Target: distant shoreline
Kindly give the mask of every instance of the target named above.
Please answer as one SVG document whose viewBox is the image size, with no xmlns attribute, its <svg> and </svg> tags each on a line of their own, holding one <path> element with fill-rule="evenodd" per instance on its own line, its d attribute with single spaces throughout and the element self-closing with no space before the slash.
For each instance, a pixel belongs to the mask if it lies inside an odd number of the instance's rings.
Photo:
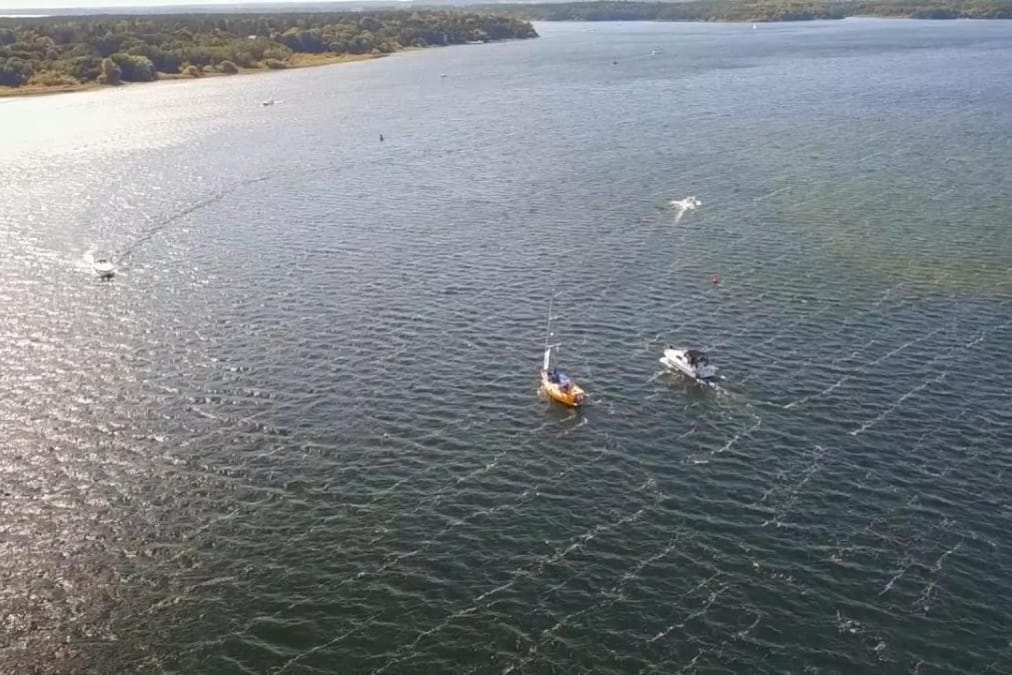
<svg viewBox="0 0 1012 675">
<path fill-rule="evenodd" d="M 421 9 L 410 12 L 399 10 L 359 12 L 170 14 L 49 16 L 45 18 L 0 18 L 0 97 L 76 92 L 134 83 L 253 73 L 363 61 L 408 50 L 539 37 L 529 22 L 495 13 Z"/>
<path fill-rule="evenodd" d="M 25 85 L 18 87 L 8 87 L 0 86 L 0 99 L 9 98 L 40 96 L 88 91 L 107 90 L 169 82 L 199 81 L 204 79 L 283 72 L 289 70 L 360 62 L 379 59 L 390 55 L 387 54 L 367 54 L 353 55 L 346 54 L 342 55 L 326 55 L 322 58 L 294 59 L 285 69 L 255 68 L 242 68 L 236 73 L 232 74 L 214 71 L 204 73 L 198 78 L 179 73 L 158 73 L 158 78 L 149 82 L 125 82 L 115 85 L 100 84 L 96 82 L 88 82 L 76 84 L 51 86 L 39 85 Z M 318 55 L 302 55 L 309 57 Z"/>
<path fill-rule="evenodd" d="M 591 0 L 587 1 L 525 4 L 490 4 L 471 6 L 529 21 L 560 22 L 617 22 L 640 21 L 665 22 L 767 23 L 798 22 L 821 20 L 837 20 L 851 17 L 938 20 L 967 19 L 994 20 L 1012 19 L 1012 0 L 689 0 L 682 2 L 662 2 L 638 0 Z"/>
</svg>

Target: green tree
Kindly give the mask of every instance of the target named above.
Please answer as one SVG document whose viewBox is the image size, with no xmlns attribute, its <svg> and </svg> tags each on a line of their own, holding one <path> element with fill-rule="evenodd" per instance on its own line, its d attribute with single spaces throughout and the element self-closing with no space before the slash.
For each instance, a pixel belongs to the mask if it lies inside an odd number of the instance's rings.
<svg viewBox="0 0 1012 675">
<path fill-rule="evenodd" d="M 356 36 L 350 45 L 349 52 L 356 54 L 361 54 L 370 52 L 375 45 L 375 36 L 369 31 L 364 31 Z"/>
<path fill-rule="evenodd" d="M 256 60 L 250 52 L 246 51 L 240 51 L 235 56 L 234 61 L 237 66 L 244 68 L 249 68 L 256 65 Z"/>
<path fill-rule="evenodd" d="M 141 55 L 137 55 L 119 53 L 113 54 L 110 58 L 120 69 L 122 81 L 141 82 L 151 81 L 157 78 L 157 73 L 154 65 L 148 57 Z"/>
<path fill-rule="evenodd" d="M 266 14 L 117 16 L 99 15 L 78 17 L 0 18 L 0 84 L 17 87 L 29 83 L 47 85 L 73 81 L 113 83 L 156 79 L 158 72 L 178 73 L 184 65 L 216 67 L 225 73 L 231 69 L 227 61 L 238 68 L 263 66 L 283 68 L 294 53 L 372 54 L 387 53 L 409 46 L 459 44 L 486 36 L 491 40 L 537 36 L 528 22 L 519 18 L 500 14 L 431 10 L 361 12 L 326 12 L 291 15 L 276 13 Z M 1011 0 L 978 0 L 984 3 Z"/>
<path fill-rule="evenodd" d="M 88 82 L 97 80 L 102 71 L 102 59 L 96 56 L 81 56 L 73 59 L 69 62 L 68 69 L 69 74 L 80 82 Z"/>
<path fill-rule="evenodd" d="M 28 80 L 33 74 L 32 64 L 16 57 L 14 58 L 0 58 L 0 86 L 16 87 L 20 86 Z"/>
<path fill-rule="evenodd" d="M 121 72 L 120 68 L 112 58 L 106 57 L 101 61 L 101 72 L 97 79 L 100 84 L 104 84 L 115 85 L 120 83 L 121 79 Z"/>
</svg>

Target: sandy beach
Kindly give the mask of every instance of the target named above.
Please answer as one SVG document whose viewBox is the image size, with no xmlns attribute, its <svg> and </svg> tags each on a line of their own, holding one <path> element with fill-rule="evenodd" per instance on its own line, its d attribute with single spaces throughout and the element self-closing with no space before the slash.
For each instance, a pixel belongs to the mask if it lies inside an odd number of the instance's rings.
<svg viewBox="0 0 1012 675">
<path fill-rule="evenodd" d="M 287 67 L 282 69 L 260 68 L 240 68 L 237 73 L 226 73 L 214 70 L 209 70 L 198 77 L 194 77 L 183 73 L 158 73 L 158 79 L 148 82 L 124 82 L 114 85 L 105 85 L 94 82 L 48 86 L 44 85 L 26 85 L 18 87 L 0 87 L 0 98 L 44 95 L 85 91 L 100 89 L 112 89 L 125 86 L 142 86 L 159 82 L 190 81 L 218 77 L 229 77 L 241 75 L 252 75 L 279 72 L 293 69 L 351 63 L 381 58 L 389 54 L 311 54 L 297 53 L 292 55 L 287 63 Z"/>
</svg>

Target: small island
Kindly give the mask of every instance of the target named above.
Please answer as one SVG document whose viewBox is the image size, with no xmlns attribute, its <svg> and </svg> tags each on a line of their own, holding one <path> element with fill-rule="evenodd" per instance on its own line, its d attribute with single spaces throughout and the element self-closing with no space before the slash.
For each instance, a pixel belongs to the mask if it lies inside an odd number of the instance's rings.
<svg viewBox="0 0 1012 675">
<path fill-rule="evenodd" d="M 725 22 L 770 22 L 839 19 L 858 16 L 890 18 L 943 19 L 1012 19 L 1012 0 L 713 0 L 689 0 L 684 2 L 603 1 L 532 4 L 498 4 L 485 6 L 516 17 L 536 21 L 688 21 Z"/>
<path fill-rule="evenodd" d="M 0 19 L 0 96 L 65 91 L 161 79 L 192 78 L 334 63 L 376 57 L 407 49 L 538 37 L 528 21 L 500 14 L 428 10 L 422 11 L 385 11 L 285 14 L 97 15 L 89 16 Z"/>
</svg>

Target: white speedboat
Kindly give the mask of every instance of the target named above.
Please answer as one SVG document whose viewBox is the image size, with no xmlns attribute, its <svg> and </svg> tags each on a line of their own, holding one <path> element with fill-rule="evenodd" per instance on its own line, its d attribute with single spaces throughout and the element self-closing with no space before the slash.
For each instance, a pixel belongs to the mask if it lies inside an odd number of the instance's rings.
<svg viewBox="0 0 1012 675">
<path fill-rule="evenodd" d="M 680 200 L 673 200 L 669 201 L 669 207 L 681 211 L 695 210 L 698 207 L 703 203 L 694 196 L 690 196 Z"/>
<path fill-rule="evenodd" d="M 269 100 L 265 100 L 262 102 L 262 106 L 265 107 L 274 105 L 275 101 L 274 99 L 267 99 Z"/>
<path fill-rule="evenodd" d="M 114 264 L 109 259 L 101 258 L 93 261 L 92 268 L 99 278 L 104 280 L 113 278 L 116 272 Z"/>
<path fill-rule="evenodd" d="M 717 367 L 709 363 L 708 355 L 704 352 L 699 350 L 677 348 L 669 345 L 665 350 L 660 362 L 670 369 L 677 370 L 698 381 L 709 382 L 717 379 Z"/>
</svg>

